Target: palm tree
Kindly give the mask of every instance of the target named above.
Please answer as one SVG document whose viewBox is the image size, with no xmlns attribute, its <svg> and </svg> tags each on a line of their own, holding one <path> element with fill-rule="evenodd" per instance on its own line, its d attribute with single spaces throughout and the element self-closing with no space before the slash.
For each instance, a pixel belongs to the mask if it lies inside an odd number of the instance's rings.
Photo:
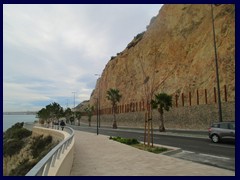
<svg viewBox="0 0 240 180">
<path fill-rule="evenodd" d="M 66 120 L 67 123 L 69 123 L 71 116 L 72 118 L 73 113 L 71 109 L 69 108 L 67 108 L 64 113 Z"/>
<path fill-rule="evenodd" d="M 80 120 L 82 115 L 81 112 L 77 111 L 76 112 L 75 114 L 78 121 L 78 126 L 80 126 Z"/>
<path fill-rule="evenodd" d="M 75 119 L 73 115 L 72 117 L 71 115 L 70 120 L 71 125 L 72 125 Z"/>
<path fill-rule="evenodd" d="M 88 105 L 87 108 L 84 109 L 87 114 L 88 117 L 89 127 L 91 126 L 91 119 L 93 114 L 94 108 L 94 106 L 92 106 Z"/>
<path fill-rule="evenodd" d="M 113 127 L 115 129 L 117 129 L 116 114 L 117 102 L 119 102 L 122 96 L 122 95 L 119 94 L 119 90 L 118 89 L 114 89 L 110 88 L 107 92 L 107 96 L 106 96 L 108 100 L 110 100 L 112 105 L 113 115 L 114 116 Z"/>
<path fill-rule="evenodd" d="M 155 94 L 155 100 L 153 100 L 151 101 L 152 107 L 153 109 L 157 109 L 160 115 L 159 118 L 160 123 L 159 124 L 159 130 L 160 132 L 164 132 L 165 131 L 163 115 L 164 110 L 169 111 L 170 107 L 172 107 L 172 96 L 170 96 L 165 93 L 158 93 L 160 94 Z"/>
</svg>

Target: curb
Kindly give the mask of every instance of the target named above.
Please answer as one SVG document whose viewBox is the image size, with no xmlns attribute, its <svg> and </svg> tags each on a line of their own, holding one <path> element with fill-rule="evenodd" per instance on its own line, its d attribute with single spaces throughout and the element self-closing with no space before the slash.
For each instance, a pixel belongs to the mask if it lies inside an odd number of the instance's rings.
<svg viewBox="0 0 240 180">
<path fill-rule="evenodd" d="M 197 135 L 191 134 L 175 133 L 166 133 L 168 132 L 164 133 L 157 132 L 153 133 L 156 135 L 171 136 L 183 137 L 190 138 L 194 138 L 205 139 L 209 139 L 207 135 L 205 137 Z M 138 130 L 124 129 L 115 129 L 115 131 L 128 132 L 143 133 L 143 131 L 142 130 Z M 104 130 L 109 130 L 108 128 L 100 128 Z M 109 129 L 111 130 L 113 129 Z"/>
<path fill-rule="evenodd" d="M 158 144 L 153 144 L 154 146 L 161 147 L 169 149 L 171 149 L 171 150 L 164 152 L 158 154 L 163 155 L 169 156 L 182 152 L 182 149 L 177 147 L 169 146 Z M 145 143 L 142 141 L 138 141 L 143 144 Z"/>
<path fill-rule="evenodd" d="M 169 149 L 172 149 L 170 150 L 159 154 L 168 156 L 172 155 L 182 152 L 182 149 L 177 147 L 163 145 L 157 144 L 155 144 L 155 146 L 162 147 Z"/>
<path fill-rule="evenodd" d="M 161 153 L 161 155 L 171 156 L 172 155 L 182 152 L 182 149 L 180 148 L 173 150 Z"/>
</svg>

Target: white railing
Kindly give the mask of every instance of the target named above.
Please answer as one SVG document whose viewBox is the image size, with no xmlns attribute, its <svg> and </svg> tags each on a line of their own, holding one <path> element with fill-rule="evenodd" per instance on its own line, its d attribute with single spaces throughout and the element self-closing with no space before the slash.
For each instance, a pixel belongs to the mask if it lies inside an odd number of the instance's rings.
<svg viewBox="0 0 240 180">
<path fill-rule="evenodd" d="M 64 128 L 66 132 L 67 132 L 71 135 L 65 139 L 52 149 L 48 154 L 44 156 L 44 158 L 39 161 L 26 175 L 27 176 L 46 176 L 50 173 L 49 172 L 50 167 L 54 167 L 55 165 L 56 160 L 61 158 L 61 155 L 63 155 L 65 150 L 70 146 L 72 142 L 74 137 L 74 131 L 72 128 L 65 126 Z"/>
</svg>

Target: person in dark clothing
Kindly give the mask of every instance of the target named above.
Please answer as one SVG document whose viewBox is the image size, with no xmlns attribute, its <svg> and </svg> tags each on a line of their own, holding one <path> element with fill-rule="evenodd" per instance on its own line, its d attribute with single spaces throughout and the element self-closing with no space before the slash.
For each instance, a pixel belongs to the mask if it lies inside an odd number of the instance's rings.
<svg viewBox="0 0 240 180">
<path fill-rule="evenodd" d="M 61 119 L 60 125 L 63 131 L 65 124 L 66 123 L 62 120 Z"/>
</svg>

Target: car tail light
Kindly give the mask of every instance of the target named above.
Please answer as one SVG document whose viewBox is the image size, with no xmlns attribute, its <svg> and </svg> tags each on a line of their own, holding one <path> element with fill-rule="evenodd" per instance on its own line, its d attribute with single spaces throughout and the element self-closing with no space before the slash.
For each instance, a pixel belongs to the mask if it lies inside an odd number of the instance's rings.
<svg viewBox="0 0 240 180">
<path fill-rule="evenodd" d="M 212 129 L 210 128 L 208 128 L 208 132 L 211 132 Z"/>
</svg>

